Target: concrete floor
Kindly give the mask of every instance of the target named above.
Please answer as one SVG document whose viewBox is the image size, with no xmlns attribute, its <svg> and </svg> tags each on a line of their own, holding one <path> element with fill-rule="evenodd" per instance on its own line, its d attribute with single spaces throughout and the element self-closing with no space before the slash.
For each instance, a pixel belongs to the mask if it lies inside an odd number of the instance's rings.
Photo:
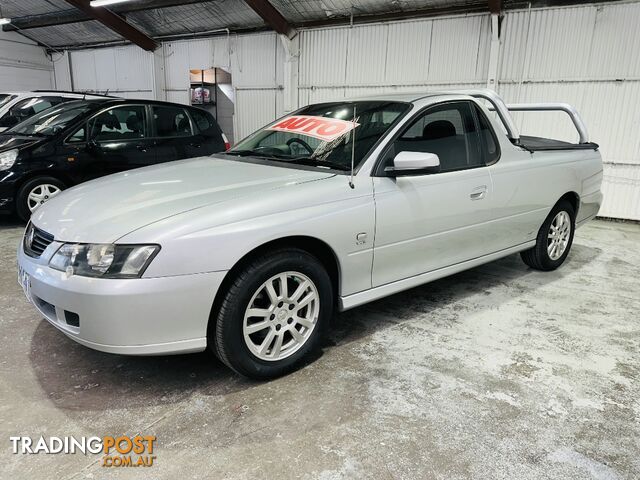
<svg viewBox="0 0 640 480">
<path fill-rule="evenodd" d="M 640 314 L 640 225 L 595 221 L 578 231 L 569 261 L 557 272 L 541 273 L 527 269 L 517 255 L 391 297 L 340 315 L 322 354 L 298 373 L 267 383 L 254 383 L 233 375 L 208 354 L 147 358 L 123 357 L 91 351 L 68 340 L 40 318 L 25 300 L 16 282 L 15 249 L 23 228 L 6 222 L 0 225 L 0 443 L 0 478 L 261 478 L 330 479 L 334 478 L 549 479 L 597 478 L 640 478 Z M 8 436 L 114 435 L 123 433 L 157 435 L 157 465 L 150 469 L 106 469 L 98 464 L 100 456 L 11 455 Z"/>
</svg>

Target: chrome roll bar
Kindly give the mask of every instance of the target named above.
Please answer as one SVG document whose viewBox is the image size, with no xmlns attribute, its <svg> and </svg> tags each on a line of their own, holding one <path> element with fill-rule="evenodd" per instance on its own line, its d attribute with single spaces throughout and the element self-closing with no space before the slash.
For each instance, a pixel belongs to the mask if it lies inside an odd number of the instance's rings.
<svg viewBox="0 0 640 480">
<path fill-rule="evenodd" d="M 472 90 L 461 90 L 456 92 L 476 98 L 480 98 L 488 101 L 491 105 L 490 110 L 496 111 L 498 116 L 503 124 L 506 130 L 508 138 L 516 145 L 519 145 L 520 141 L 520 135 L 507 106 L 499 95 L 495 91 L 488 89 L 474 89 Z"/>
<path fill-rule="evenodd" d="M 509 112 L 515 111 L 561 111 L 568 114 L 579 134 L 579 144 L 589 143 L 589 135 L 585 124 L 576 109 L 572 106 L 566 103 L 527 103 L 505 104 L 495 91 L 488 89 L 477 89 L 472 90 L 461 90 L 456 92 L 459 93 L 486 100 L 491 104 L 488 110 L 495 111 L 503 124 L 512 143 L 520 145 L 520 134 Z"/>
<path fill-rule="evenodd" d="M 579 143 L 589 143 L 589 136 L 586 126 L 575 108 L 569 104 L 563 103 L 520 103 L 516 104 L 507 104 L 506 106 L 509 111 L 562 111 L 568 114 L 579 134 Z"/>
</svg>

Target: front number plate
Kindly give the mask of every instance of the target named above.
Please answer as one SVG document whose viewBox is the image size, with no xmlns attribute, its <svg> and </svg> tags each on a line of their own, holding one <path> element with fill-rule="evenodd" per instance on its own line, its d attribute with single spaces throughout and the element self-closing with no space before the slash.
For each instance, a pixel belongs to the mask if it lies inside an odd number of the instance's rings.
<svg viewBox="0 0 640 480">
<path fill-rule="evenodd" d="M 27 272 L 22 269 L 22 267 L 18 266 L 18 283 L 22 288 L 28 300 L 31 302 L 31 285 L 30 278 Z"/>
</svg>

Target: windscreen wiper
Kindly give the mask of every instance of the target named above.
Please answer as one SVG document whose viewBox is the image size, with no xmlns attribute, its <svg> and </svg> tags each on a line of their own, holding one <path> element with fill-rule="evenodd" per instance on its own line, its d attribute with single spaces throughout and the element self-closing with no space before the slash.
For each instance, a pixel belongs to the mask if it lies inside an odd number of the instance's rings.
<svg viewBox="0 0 640 480">
<path fill-rule="evenodd" d="M 227 155 L 246 156 L 252 156 L 269 159 L 280 160 L 290 158 L 290 157 L 286 155 L 282 155 L 266 153 L 254 150 L 234 150 L 230 151 L 223 152 Z"/>
<path fill-rule="evenodd" d="M 324 167 L 344 171 L 349 171 L 351 167 L 340 163 L 322 160 L 318 160 L 310 157 L 298 157 L 286 161 L 289 163 L 293 163 L 297 164 L 314 166 L 319 167 Z"/>
</svg>

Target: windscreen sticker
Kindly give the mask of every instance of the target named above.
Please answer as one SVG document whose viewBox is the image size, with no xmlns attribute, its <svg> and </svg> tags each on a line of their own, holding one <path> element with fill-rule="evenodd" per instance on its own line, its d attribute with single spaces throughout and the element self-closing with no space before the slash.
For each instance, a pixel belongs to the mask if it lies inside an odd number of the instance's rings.
<svg viewBox="0 0 640 480">
<path fill-rule="evenodd" d="M 352 130 L 360 124 L 354 122 L 331 118 L 315 116 L 296 115 L 287 117 L 267 128 L 267 130 L 296 133 L 316 138 L 328 142 L 332 141 L 344 134 Z"/>
</svg>

